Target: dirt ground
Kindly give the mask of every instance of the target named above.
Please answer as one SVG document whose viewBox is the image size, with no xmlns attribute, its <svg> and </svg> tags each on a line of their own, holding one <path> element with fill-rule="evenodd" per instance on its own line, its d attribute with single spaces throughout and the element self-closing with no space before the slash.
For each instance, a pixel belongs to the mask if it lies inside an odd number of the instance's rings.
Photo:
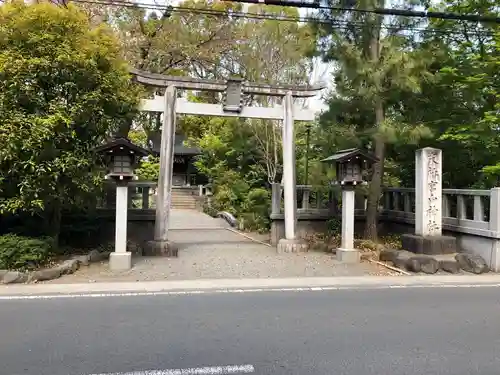
<svg viewBox="0 0 500 375">
<path fill-rule="evenodd" d="M 275 248 L 252 240 L 228 229 L 215 229 L 170 230 L 171 240 L 179 246 L 179 258 L 147 257 L 134 257 L 133 267 L 130 271 L 118 272 L 110 271 L 107 262 L 96 263 L 82 268 L 74 274 L 65 276 L 46 283 L 70 283 L 140 281 L 182 280 L 234 278 L 278 278 L 301 277 L 350 276 L 377 275 L 400 275 L 384 267 L 366 261 L 356 264 L 344 264 L 336 261 L 335 256 L 324 252 L 314 251 L 303 253 L 277 254 Z M 269 236 L 254 234 L 246 234 L 254 239 L 266 242 Z"/>
</svg>

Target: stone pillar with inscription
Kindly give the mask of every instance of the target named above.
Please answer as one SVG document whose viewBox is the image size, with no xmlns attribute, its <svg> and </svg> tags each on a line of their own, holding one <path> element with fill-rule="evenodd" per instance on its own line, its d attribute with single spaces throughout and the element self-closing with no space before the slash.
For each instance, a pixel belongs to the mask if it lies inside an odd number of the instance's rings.
<svg viewBox="0 0 500 375">
<path fill-rule="evenodd" d="M 440 254 L 453 253 L 457 251 L 457 246 L 455 237 L 442 235 L 442 150 L 428 147 L 416 151 L 416 176 L 415 199 L 415 234 L 407 234 L 402 236 L 402 242 L 403 248 L 412 252 L 420 254 Z"/>
</svg>

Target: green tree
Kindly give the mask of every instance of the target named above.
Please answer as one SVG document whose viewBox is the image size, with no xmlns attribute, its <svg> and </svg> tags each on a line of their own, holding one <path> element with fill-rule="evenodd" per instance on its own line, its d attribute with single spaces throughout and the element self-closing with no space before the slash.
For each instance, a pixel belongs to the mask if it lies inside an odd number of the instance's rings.
<svg viewBox="0 0 500 375">
<path fill-rule="evenodd" d="M 320 15 L 325 19 L 331 21 L 331 25 L 324 23 L 317 25 L 318 38 L 317 51 L 326 61 L 335 61 L 335 90 L 331 103 L 335 113 L 333 117 L 335 121 L 345 121 L 360 137 L 354 137 L 353 141 L 372 149 L 379 160 L 374 166 L 368 195 L 367 216 L 365 236 L 370 239 L 377 239 L 377 228 L 378 208 L 384 174 L 384 166 L 387 144 L 402 136 L 411 138 L 421 133 L 421 128 L 402 122 L 398 99 L 402 93 L 421 91 L 420 82 L 426 72 L 426 61 L 413 47 L 413 40 L 405 31 L 411 24 L 411 19 L 398 17 L 385 17 L 377 14 L 362 12 L 340 12 L 336 10 L 323 10 Z M 386 0 L 364 0 L 347 4 L 354 9 L 365 9 L 384 8 Z M 335 6 L 346 6 L 345 2 L 332 0 L 329 4 Z M 410 2 L 405 8 L 415 7 L 415 2 Z"/>
<path fill-rule="evenodd" d="M 292 22 L 283 22 L 275 20 L 241 20 L 241 41 L 234 52 L 236 56 L 236 64 L 239 68 L 238 73 L 248 81 L 264 81 L 270 83 L 301 84 L 307 84 L 312 67 L 311 59 L 307 57 L 308 52 L 314 47 L 314 35 L 311 26 Z M 258 150 L 259 158 L 259 165 L 266 176 L 268 183 L 273 183 L 282 178 L 282 130 L 281 123 L 276 121 L 255 119 L 250 119 L 243 122 L 242 126 L 248 127 L 252 133 L 252 138 L 256 141 L 251 144 Z M 247 10 L 252 13 L 276 16 L 299 17 L 298 9 L 282 7 L 254 5 Z M 253 105 L 270 106 L 278 104 L 275 97 L 261 97 L 250 98 Z M 305 145 L 296 153 L 299 160 Z M 303 135 L 298 130 L 297 135 Z M 302 143 L 297 138 L 297 143 Z M 299 124 L 299 128 L 304 124 Z"/>
<path fill-rule="evenodd" d="M 192 75 L 202 77 L 209 76 L 219 69 L 221 57 L 226 56 L 233 47 L 232 43 L 235 38 L 233 28 L 235 21 L 229 17 L 217 14 L 200 14 L 188 12 L 174 11 L 167 7 L 161 10 L 149 11 L 142 9 L 124 7 L 116 9 L 111 17 L 100 16 L 116 29 L 126 58 L 130 65 L 138 69 L 155 73 L 174 75 Z M 197 0 L 182 1 L 179 6 L 189 8 L 195 8 L 207 11 L 214 10 L 219 11 L 232 8 L 239 9 L 241 5 L 220 1 L 208 2 Z M 159 113 L 141 114 L 140 124 L 150 140 L 151 135 L 159 130 L 160 124 Z M 123 126 L 119 133 L 126 135 L 132 127 L 132 122 Z M 100 4 L 98 14 L 105 15 L 107 11 Z M 150 94 L 154 89 L 150 88 Z"/>
<path fill-rule="evenodd" d="M 159 175 L 159 157 L 154 156 L 150 154 L 147 159 L 141 161 L 139 166 L 135 172 L 139 179 L 145 181 L 158 181 Z"/>
<path fill-rule="evenodd" d="M 205 118 L 193 116 L 186 116 L 179 121 L 180 127 L 203 152 L 197 162 L 198 168 L 212 180 L 214 188 L 214 203 L 217 209 L 224 209 L 245 218 L 244 223 L 250 227 L 267 225 L 268 210 L 263 210 L 263 202 L 268 202 L 269 196 L 265 189 L 269 189 L 269 184 L 281 180 L 282 170 L 281 123 L 273 121 L 219 118 Z M 262 81 L 270 83 L 304 84 L 308 82 L 308 74 L 311 68 L 311 62 L 306 53 L 314 46 L 314 38 L 310 26 L 275 20 L 260 20 L 236 19 L 232 27 L 234 40 L 227 52 L 221 56 L 214 69 L 208 68 L 204 70 L 205 78 L 225 78 L 229 75 L 235 74 L 249 81 Z M 275 15 L 298 16 L 298 10 L 273 6 L 251 6 L 248 12 Z M 276 98 L 254 96 L 245 98 L 247 105 L 270 106 L 277 104 Z M 215 103 L 220 102 L 221 97 L 208 92 L 189 99 L 198 101 Z"/>
<path fill-rule="evenodd" d="M 127 71 L 127 66 L 120 56 L 119 44 L 111 31 L 105 27 L 92 28 L 85 14 L 70 5 L 66 8 L 47 3 L 27 5 L 22 2 L 13 2 L 0 7 L 0 114 L 0 143 L 4 145 L 0 149 L 0 213 L 28 212 L 45 214 L 48 233 L 57 238 L 60 226 L 61 209 L 77 202 L 84 192 L 92 192 L 97 177 L 93 172 L 96 162 L 93 149 L 124 123 L 131 121 L 135 114 L 139 96 L 138 89 L 131 85 Z"/>
<path fill-rule="evenodd" d="M 449 33 L 436 34 L 429 40 L 429 44 L 439 51 L 436 61 L 438 67 L 436 91 L 442 95 L 436 103 L 436 112 L 427 121 L 439 131 L 438 142 L 444 150 L 446 160 L 454 170 L 447 170 L 447 181 L 456 187 L 485 186 L 491 187 L 497 184 L 500 176 L 500 135 L 498 131 L 500 124 L 499 108 L 500 88 L 500 29 L 499 25 L 485 23 L 477 25 L 472 23 L 454 22 L 447 20 L 438 20 L 432 22 L 428 29 L 438 32 L 445 30 Z M 454 0 L 438 4 L 438 8 L 447 11 L 500 16 L 497 1 Z M 446 159 L 446 151 L 455 157 Z"/>
<path fill-rule="evenodd" d="M 423 32 L 419 32 L 420 40 L 417 46 L 420 52 L 430 61 L 429 70 L 433 79 L 421 82 L 421 92 L 400 94 L 400 107 L 405 123 L 423 123 L 435 134 L 432 138 L 424 140 L 414 147 L 402 144 L 396 145 L 389 150 L 389 155 L 398 162 L 398 175 L 405 186 L 412 186 L 414 182 L 414 153 L 416 148 L 428 146 L 437 147 L 443 150 L 443 186 L 457 188 L 488 188 L 497 184 L 495 166 L 500 160 L 498 134 L 498 121 L 495 114 L 498 101 L 498 34 L 499 25 L 435 19 L 431 20 Z M 492 15 L 499 15 L 496 0 L 453 0 L 434 3 L 432 10 L 457 13 Z"/>
</svg>

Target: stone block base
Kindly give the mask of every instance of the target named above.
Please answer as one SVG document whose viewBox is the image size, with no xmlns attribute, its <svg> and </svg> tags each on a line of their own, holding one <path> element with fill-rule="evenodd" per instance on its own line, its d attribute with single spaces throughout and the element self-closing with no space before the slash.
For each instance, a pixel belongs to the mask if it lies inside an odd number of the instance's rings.
<svg viewBox="0 0 500 375">
<path fill-rule="evenodd" d="M 344 249 L 338 248 L 336 251 L 336 257 L 338 261 L 345 263 L 359 263 L 360 261 L 360 254 L 359 250 L 355 249 Z"/>
<path fill-rule="evenodd" d="M 146 247 L 144 250 L 144 256 L 157 256 L 174 257 L 178 257 L 178 248 L 175 244 L 170 241 L 157 240 L 153 240 L 148 242 Z"/>
<path fill-rule="evenodd" d="M 109 266 L 112 271 L 117 271 L 130 270 L 132 266 L 132 262 L 131 261 L 132 255 L 130 252 L 120 253 L 112 252 L 109 257 Z"/>
<path fill-rule="evenodd" d="M 421 236 L 413 234 L 404 234 L 402 237 L 402 248 L 417 254 L 437 255 L 440 254 L 449 254 L 456 253 L 458 247 L 456 238 L 451 236 Z"/>
<path fill-rule="evenodd" d="M 295 239 L 291 240 L 285 239 L 280 239 L 277 245 L 277 252 L 278 254 L 287 253 L 295 253 L 308 251 L 309 246 L 307 242 L 301 239 Z"/>
</svg>

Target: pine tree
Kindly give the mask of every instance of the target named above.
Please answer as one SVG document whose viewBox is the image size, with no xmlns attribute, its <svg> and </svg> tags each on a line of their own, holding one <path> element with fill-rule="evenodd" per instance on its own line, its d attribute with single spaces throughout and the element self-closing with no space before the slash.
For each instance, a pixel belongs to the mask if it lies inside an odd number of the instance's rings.
<svg viewBox="0 0 500 375">
<path fill-rule="evenodd" d="M 370 135 L 370 139 L 366 146 L 371 149 L 379 160 L 373 167 L 371 182 L 369 187 L 365 236 L 374 241 L 377 237 L 377 227 L 378 209 L 384 171 L 386 145 L 396 135 L 401 135 L 414 132 L 414 126 L 404 125 L 400 120 L 397 103 L 397 96 L 403 92 L 414 92 L 420 90 L 420 78 L 425 72 L 425 63 L 414 49 L 411 28 L 415 26 L 415 20 L 406 18 L 384 16 L 372 13 L 354 11 L 362 9 L 384 8 L 386 0 L 362 0 L 354 2 L 342 0 L 332 0 L 329 5 L 340 7 L 350 7 L 353 11 L 320 10 L 321 19 L 331 21 L 331 25 L 323 23 L 316 26 L 318 37 L 317 52 L 326 61 L 335 61 L 335 91 L 333 95 L 335 104 L 353 102 L 358 104 L 363 115 L 363 123 L 352 124 L 361 132 Z M 416 5 L 413 1 L 407 8 L 411 8 Z"/>
</svg>

